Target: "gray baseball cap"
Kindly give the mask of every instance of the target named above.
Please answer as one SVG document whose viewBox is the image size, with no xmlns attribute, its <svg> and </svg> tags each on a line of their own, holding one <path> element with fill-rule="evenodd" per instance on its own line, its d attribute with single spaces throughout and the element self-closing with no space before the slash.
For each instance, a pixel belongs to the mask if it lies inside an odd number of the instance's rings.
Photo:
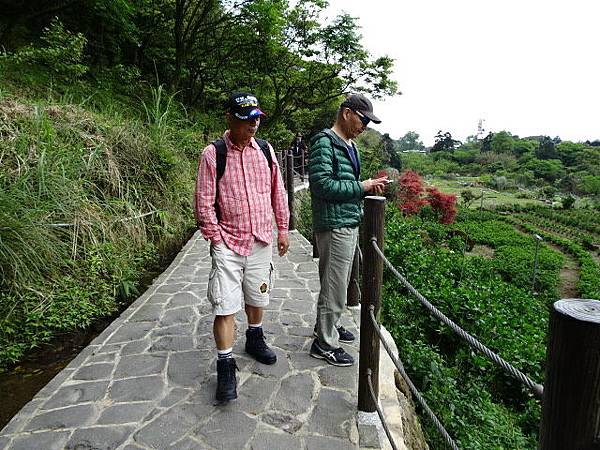
<svg viewBox="0 0 600 450">
<path fill-rule="evenodd" d="M 351 94 L 345 99 L 341 105 L 341 107 L 345 107 L 355 111 L 358 111 L 373 122 L 377 124 L 381 123 L 381 121 L 378 117 L 373 114 L 373 107 L 371 101 L 361 94 Z"/>
</svg>

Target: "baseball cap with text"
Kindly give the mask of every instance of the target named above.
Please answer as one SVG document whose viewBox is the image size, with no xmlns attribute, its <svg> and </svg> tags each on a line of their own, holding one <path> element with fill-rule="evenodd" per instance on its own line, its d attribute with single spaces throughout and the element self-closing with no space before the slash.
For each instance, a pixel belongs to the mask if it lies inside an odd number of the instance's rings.
<svg viewBox="0 0 600 450">
<path fill-rule="evenodd" d="M 260 109 L 257 97 L 250 93 L 240 92 L 231 94 L 225 104 L 226 110 L 240 120 L 246 120 L 266 115 Z"/>
<path fill-rule="evenodd" d="M 381 123 L 381 121 L 378 117 L 373 114 L 373 107 L 371 101 L 361 94 L 351 94 L 344 100 L 340 106 L 348 108 L 352 110 L 357 111 L 362 114 L 373 122 L 377 124 Z"/>
</svg>

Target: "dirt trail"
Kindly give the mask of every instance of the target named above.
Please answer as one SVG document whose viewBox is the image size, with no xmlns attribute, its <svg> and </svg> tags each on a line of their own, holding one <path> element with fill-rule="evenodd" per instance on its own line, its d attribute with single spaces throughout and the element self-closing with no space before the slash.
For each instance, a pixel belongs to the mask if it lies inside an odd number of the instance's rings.
<svg viewBox="0 0 600 450">
<path fill-rule="evenodd" d="M 579 265 L 576 260 L 571 254 L 567 253 L 559 246 L 552 243 L 546 242 L 547 245 L 563 254 L 564 258 L 564 263 L 559 275 L 560 277 L 559 293 L 561 299 L 572 298 L 579 298 L 579 293 L 576 287 L 577 282 L 579 279 Z"/>
<path fill-rule="evenodd" d="M 531 225 L 546 233 L 551 234 L 557 237 L 564 239 L 569 239 L 569 238 L 562 235 L 546 228 L 542 226 L 530 224 Z M 587 249 L 587 250 L 594 261 L 600 266 L 600 255 L 597 250 L 592 251 L 592 250 Z M 517 217 L 514 217 L 518 220 L 524 220 Z M 560 250 L 563 254 L 564 254 L 564 250 Z M 598 242 L 597 240 L 596 238 L 596 242 Z"/>
<path fill-rule="evenodd" d="M 577 261 L 573 256 L 558 245 L 544 240 L 544 244 L 562 254 L 564 258 L 564 262 L 559 275 L 560 281 L 558 289 L 560 298 L 562 299 L 571 298 L 579 298 L 579 293 L 576 287 L 577 282 L 579 279 L 579 265 Z M 519 226 L 513 225 L 516 231 L 527 236 L 531 236 L 531 233 L 523 231 Z"/>
</svg>

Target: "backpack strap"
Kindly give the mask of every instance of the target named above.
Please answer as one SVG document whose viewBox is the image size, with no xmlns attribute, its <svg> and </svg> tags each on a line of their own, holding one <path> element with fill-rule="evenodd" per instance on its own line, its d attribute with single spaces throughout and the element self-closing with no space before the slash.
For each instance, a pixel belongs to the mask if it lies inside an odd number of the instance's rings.
<svg viewBox="0 0 600 450">
<path fill-rule="evenodd" d="M 215 146 L 216 152 L 216 181 L 218 187 L 218 182 L 222 177 L 224 173 L 226 165 L 226 161 L 227 151 L 226 145 L 223 139 L 221 138 L 211 142 Z"/>
<path fill-rule="evenodd" d="M 218 199 L 218 191 L 219 181 L 222 177 L 225 171 L 227 158 L 227 149 L 225 141 L 221 138 L 220 138 L 212 142 L 216 150 L 216 167 L 215 200 L 214 207 L 218 221 L 220 218 L 220 210 L 217 199 Z M 272 157 L 268 143 L 266 140 L 255 138 L 255 140 L 259 146 L 267 160 L 271 174 L 273 170 L 272 165 Z"/>
<path fill-rule="evenodd" d="M 218 198 L 219 181 L 222 177 L 224 173 L 226 165 L 227 153 L 227 149 L 226 144 L 222 138 L 219 138 L 211 143 L 215 146 L 216 152 L 216 169 L 215 192 L 215 198 L 214 207 L 216 215 L 218 222 L 220 219 L 220 208 L 217 200 Z"/>
<path fill-rule="evenodd" d="M 273 170 L 272 166 L 273 162 L 272 161 L 272 157 L 269 146 L 268 142 L 266 140 L 255 138 L 255 140 L 258 144 L 267 160 L 271 174 Z"/>
</svg>

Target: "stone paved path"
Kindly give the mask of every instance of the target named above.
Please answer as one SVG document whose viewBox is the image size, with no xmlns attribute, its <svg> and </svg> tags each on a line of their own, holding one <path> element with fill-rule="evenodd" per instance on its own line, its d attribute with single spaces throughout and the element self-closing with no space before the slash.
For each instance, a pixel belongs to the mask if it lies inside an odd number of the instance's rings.
<svg viewBox="0 0 600 450">
<path fill-rule="evenodd" d="M 274 257 L 276 271 L 275 284 L 264 320 L 265 334 L 278 355 L 278 363 L 270 367 L 256 362 L 243 353 L 245 317 L 242 313 L 237 318 L 237 342 L 233 350 L 240 368 L 237 400 L 225 406 L 214 405 L 216 378 L 211 309 L 206 300 L 206 289 L 210 263 L 207 244 L 197 232 L 169 267 L 148 290 L 28 403 L 0 433 L 0 449 L 124 449 L 228 449 L 287 449 L 330 450 L 359 448 L 356 420 L 357 388 L 357 366 L 346 368 L 334 367 L 309 356 L 319 282 L 310 244 L 297 231 L 290 234 L 290 251 L 284 258 Z M 348 311 L 343 318 L 343 325 L 357 333 L 356 318 Z M 356 358 L 358 344 L 346 347 Z"/>
</svg>

